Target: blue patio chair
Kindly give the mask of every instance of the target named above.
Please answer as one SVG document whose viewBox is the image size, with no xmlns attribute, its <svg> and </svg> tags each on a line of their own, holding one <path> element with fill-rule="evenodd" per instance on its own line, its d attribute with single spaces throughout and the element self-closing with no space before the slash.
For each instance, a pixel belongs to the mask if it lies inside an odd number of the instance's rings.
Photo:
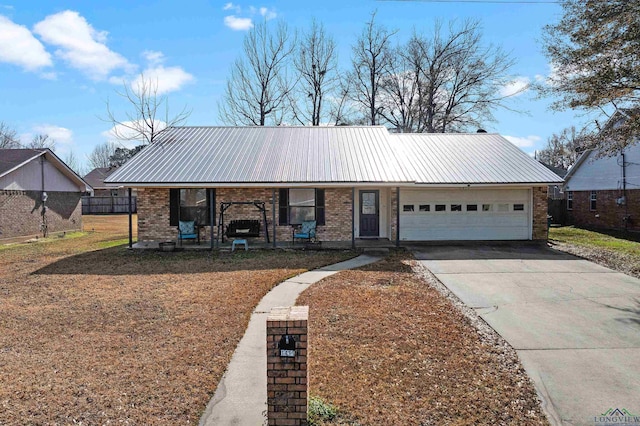
<svg viewBox="0 0 640 426">
<path fill-rule="evenodd" d="M 311 242 L 312 240 L 316 241 L 316 220 L 312 221 L 303 221 L 301 225 L 294 225 L 292 229 L 292 244 L 295 244 L 295 240 L 298 239 L 306 240 L 306 242 Z"/>
<path fill-rule="evenodd" d="M 200 243 L 199 232 L 197 232 L 197 227 L 194 221 L 179 221 L 178 232 L 179 230 L 179 242 L 182 246 L 182 241 L 186 239 L 190 239 L 197 240 L 198 244 Z"/>
</svg>

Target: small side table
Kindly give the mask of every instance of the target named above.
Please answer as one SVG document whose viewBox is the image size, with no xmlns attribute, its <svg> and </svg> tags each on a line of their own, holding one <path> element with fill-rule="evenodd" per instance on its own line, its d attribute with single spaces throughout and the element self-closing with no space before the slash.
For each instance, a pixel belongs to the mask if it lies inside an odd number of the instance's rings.
<svg viewBox="0 0 640 426">
<path fill-rule="evenodd" d="M 235 251 L 236 245 L 243 244 L 246 252 L 248 249 L 248 243 L 246 239 L 234 239 L 232 243 L 232 252 Z"/>
</svg>

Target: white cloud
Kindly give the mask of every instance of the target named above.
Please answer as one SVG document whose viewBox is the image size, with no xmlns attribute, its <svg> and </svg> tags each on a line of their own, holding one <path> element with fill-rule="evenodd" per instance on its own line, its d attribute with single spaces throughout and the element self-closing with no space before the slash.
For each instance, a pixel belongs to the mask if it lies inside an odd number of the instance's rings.
<svg viewBox="0 0 640 426">
<path fill-rule="evenodd" d="M 0 62 L 5 62 L 17 65 L 28 71 L 36 71 L 53 65 L 51 56 L 42 45 L 25 26 L 18 25 L 4 16 L 0 15 Z"/>
<path fill-rule="evenodd" d="M 277 13 L 272 8 L 271 10 L 265 7 L 261 7 L 259 10 L 261 16 L 262 16 L 267 20 L 275 19 L 277 17 Z"/>
<path fill-rule="evenodd" d="M 253 27 L 253 23 L 251 18 L 239 18 L 234 15 L 224 17 L 224 24 L 228 27 L 232 29 L 237 31 L 241 31 L 248 30 Z"/>
<path fill-rule="evenodd" d="M 223 6 L 223 10 L 232 10 L 236 13 L 241 13 L 242 10 L 240 6 L 238 5 L 234 5 L 233 3 L 229 2 Z"/>
<path fill-rule="evenodd" d="M 65 60 L 73 67 L 83 72 L 95 80 L 105 80 L 113 70 L 120 69 L 131 71 L 135 68 L 121 55 L 111 50 L 106 46 L 107 32 L 94 29 L 86 20 L 75 11 L 68 10 L 56 14 L 47 16 L 44 20 L 34 25 L 34 32 L 42 38 L 44 42 L 51 44 L 60 48 L 54 53 Z"/>
<path fill-rule="evenodd" d="M 131 84 L 131 87 L 135 90 L 139 89 L 143 83 L 143 78 L 147 88 L 148 87 L 156 89 L 156 94 L 160 95 L 181 89 L 184 85 L 193 81 L 194 77 L 185 71 L 180 67 L 165 67 L 161 65 L 145 69 Z"/>
<path fill-rule="evenodd" d="M 142 54 L 142 55 L 145 59 L 150 65 L 156 65 L 161 63 L 164 62 L 164 55 L 162 52 L 158 51 L 145 50 Z"/>
<path fill-rule="evenodd" d="M 522 94 L 527 91 L 530 85 L 530 79 L 525 76 L 519 76 L 501 88 L 500 93 L 501 97 L 518 96 Z"/>
<path fill-rule="evenodd" d="M 534 145 L 541 140 L 541 137 L 535 135 L 531 135 L 524 137 L 509 136 L 505 135 L 504 137 L 512 143 L 517 146 L 521 148 L 530 147 Z"/>
<path fill-rule="evenodd" d="M 39 134 L 45 134 L 47 135 L 56 142 L 56 145 L 60 144 L 64 145 L 68 145 L 73 144 L 73 134 L 71 130 L 66 128 L 54 125 L 46 124 L 38 125 L 33 127 L 34 133 Z"/>
<path fill-rule="evenodd" d="M 128 149 L 134 148 L 142 143 L 146 143 L 146 140 L 140 136 L 139 132 L 135 131 L 130 127 L 139 128 L 145 128 L 141 121 L 137 125 L 135 121 L 126 121 L 122 124 L 119 124 L 106 131 L 102 132 L 101 135 L 109 141 L 114 142 Z M 160 131 L 166 128 L 166 122 L 159 120 L 155 121 L 157 131 Z"/>
</svg>

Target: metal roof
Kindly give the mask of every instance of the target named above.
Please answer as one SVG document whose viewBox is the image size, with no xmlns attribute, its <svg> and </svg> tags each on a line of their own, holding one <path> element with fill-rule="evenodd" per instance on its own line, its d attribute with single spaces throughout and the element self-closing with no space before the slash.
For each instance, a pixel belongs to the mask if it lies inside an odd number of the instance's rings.
<svg viewBox="0 0 640 426">
<path fill-rule="evenodd" d="M 175 127 L 164 130 L 152 145 L 148 146 L 108 177 L 105 182 L 112 185 L 157 186 L 220 184 L 238 185 L 243 184 L 367 184 L 468 184 L 558 183 L 561 179 L 499 135 L 485 134 L 390 134 L 383 126 L 342 127 Z"/>
<path fill-rule="evenodd" d="M 500 135 L 484 133 L 462 134 L 451 134 L 432 133 L 430 134 L 395 134 L 389 135 L 395 146 L 403 151 L 406 159 L 412 165 L 416 184 L 469 184 L 560 183 L 562 179 Z"/>
<path fill-rule="evenodd" d="M 107 183 L 167 184 L 172 183 L 302 183 L 336 183 L 353 182 L 398 183 L 413 181 L 406 162 L 389 143 L 387 130 L 383 127 L 341 127 L 182 127 L 170 128 L 162 132 L 153 144 L 144 149 L 106 179 Z"/>
</svg>

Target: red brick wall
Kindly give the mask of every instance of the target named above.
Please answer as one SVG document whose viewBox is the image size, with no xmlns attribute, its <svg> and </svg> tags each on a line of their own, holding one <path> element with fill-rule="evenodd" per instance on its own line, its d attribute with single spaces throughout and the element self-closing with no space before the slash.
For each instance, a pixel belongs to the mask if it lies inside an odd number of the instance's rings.
<svg viewBox="0 0 640 426">
<path fill-rule="evenodd" d="M 591 191 L 573 191 L 573 209 L 568 211 L 568 213 L 571 223 L 580 226 L 592 228 L 611 229 L 625 229 L 625 224 L 624 217 L 629 214 L 632 218 L 627 224 L 627 230 L 640 231 L 640 190 L 627 190 L 626 202 L 626 206 L 617 205 L 616 200 L 622 196 L 622 190 L 610 190 L 608 191 L 596 191 L 597 197 L 596 206 L 596 210 L 590 210 L 590 195 Z"/>
<path fill-rule="evenodd" d="M 308 385 L 307 351 L 308 347 L 308 306 L 287 307 L 273 308 L 267 318 L 266 330 L 267 340 L 267 379 L 268 425 L 307 425 Z M 295 339 L 295 357 L 281 357 L 277 345 L 286 333 Z"/>
<path fill-rule="evenodd" d="M 548 188 L 546 187 L 535 187 L 532 189 L 533 193 L 533 224 L 532 229 L 533 231 L 532 240 L 547 240 L 548 232 L 548 223 L 547 219 L 548 211 Z"/>
<path fill-rule="evenodd" d="M 0 239 L 27 236 L 41 235 L 42 212 L 41 191 L 0 191 Z M 46 203 L 47 207 L 46 216 L 49 233 L 77 230 L 81 230 L 82 226 L 81 203 L 81 193 L 61 192 L 47 192 L 48 198 Z"/>
<path fill-rule="evenodd" d="M 138 192 L 138 241 L 150 241 L 173 240 L 177 239 L 177 227 L 170 226 L 169 195 L 169 189 L 150 188 Z M 325 192 L 325 226 L 318 226 L 317 233 L 320 241 L 351 241 L 351 188 L 327 188 Z M 273 231 L 273 218 L 272 189 L 250 188 L 216 188 L 216 225 L 219 218 L 219 210 L 221 202 L 253 201 L 258 200 L 266 203 L 268 231 L 271 239 Z M 231 220 L 246 219 L 253 219 L 260 220 L 263 228 L 263 217 L 260 211 L 252 205 L 234 205 L 225 211 L 225 227 Z M 291 241 L 291 226 L 276 226 L 277 241 Z M 208 240 L 210 233 L 209 227 L 203 227 L 201 231 L 201 240 Z M 279 221 L 277 207 L 279 191 L 276 189 L 276 225 Z M 214 236 L 217 232 L 217 225 L 214 229 Z"/>
</svg>

